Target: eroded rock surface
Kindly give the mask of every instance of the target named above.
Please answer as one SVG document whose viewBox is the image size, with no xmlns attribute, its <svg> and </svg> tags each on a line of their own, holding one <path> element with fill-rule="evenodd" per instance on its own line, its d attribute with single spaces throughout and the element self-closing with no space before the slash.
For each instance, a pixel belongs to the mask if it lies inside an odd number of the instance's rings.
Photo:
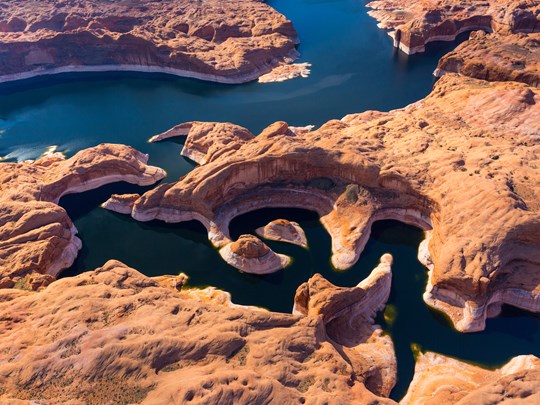
<svg viewBox="0 0 540 405">
<path fill-rule="evenodd" d="M 132 217 L 142 221 L 160 219 L 171 223 L 197 219 L 207 228 L 210 240 L 219 249 L 231 242 L 228 231 L 229 222 L 240 214 L 264 207 L 296 207 L 317 211 L 332 238 L 332 262 L 336 268 L 347 269 L 356 262 L 369 236 L 372 222 L 383 219 L 395 219 L 432 231 L 427 250 L 432 265 L 426 298 L 428 303 L 446 312 L 460 331 L 482 330 L 487 314 L 495 314 L 503 302 L 533 311 L 540 311 L 540 170 L 540 106 L 538 89 L 516 82 L 488 82 L 451 74 L 442 77 L 428 97 L 405 108 L 388 112 L 369 111 L 329 122 L 316 131 L 293 132 L 284 122 L 275 123 L 255 138 L 236 142 L 226 154 L 209 156 L 206 162 L 175 183 L 164 184 L 144 194 L 133 206 Z"/>
<path fill-rule="evenodd" d="M 55 0 L 30 1 L 26 0 L 11 0 L 0 4 L 0 81 L 17 80 L 44 74 L 79 71 L 107 71 L 120 70 L 167 73 L 226 83 L 237 83 L 249 81 L 269 72 L 278 65 L 291 62 L 299 56 L 294 46 L 298 41 L 297 34 L 290 21 L 263 2 L 254 0 L 240 0 L 232 2 L 209 0 L 202 2 L 183 0 L 142 1 L 72 0 L 59 2 Z"/>
<path fill-rule="evenodd" d="M 11 287 L 18 283 L 20 287 L 35 289 L 50 283 L 59 272 L 73 264 L 82 243 L 76 236 L 77 231 L 64 209 L 57 205 L 63 195 L 87 191 L 109 183 L 124 181 L 140 185 L 151 185 L 166 176 L 162 169 L 147 165 L 148 157 L 132 148 L 122 145 L 102 144 L 96 147 L 83 150 L 67 160 L 60 154 L 48 155 L 34 162 L 10 163 L 0 163 L 0 286 Z"/>
<path fill-rule="evenodd" d="M 305 233 L 299 224 L 295 222 L 282 219 L 277 219 L 267 224 L 266 226 L 256 229 L 256 233 L 263 238 L 276 241 L 292 243 L 306 248 L 308 245 L 307 239 Z"/>
<path fill-rule="evenodd" d="M 140 198 L 140 194 L 135 193 L 133 194 L 123 194 L 121 195 L 117 194 L 113 194 L 107 201 L 102 204 L 102 207 L 112 211 L 124 214 L 128 214 L 131 212 L 135 202 Z"/>
<path fill-rule="evenodd" d="M 488 35 L 480 31 L 472 33 L 468 41 L 463 42 L 453 51 L 443 56 L 439 62 L 434 74 L 439 77 L 446 73 L 455 73 L 490 81 L 516 81 L 526 83 L 535 87 L 540 87 L 540 33 L 507 35 L 492 34 Z"/>
<path fill-rule="evenodd" d="M 389 290 L 389 273 L 377 271 L 371 283 L 351 289 L 337 289 L 317 275 L 308 282 L 310 294 L 306 305 L 319 308 L 304 315 L 282 314 L 229 305 L 197 290 L 181 291 L 165 286 L 116 261 L 110 261 L 104 266 L 94 271 L 56 281 L 40 292 L 6 289 L 0 290 L 0 377 L 0 402 L 10 399 L 37 400 L 49 404 L 61 404 L 76 401 L 98 404 L 107 403 L 179 404 L 189 402 L 210 404 L 315 403 L 349 404 L 354 403 L 395 403 L 384 398 L 395 381 L 395 360 L 391 341 L 373 323 L 374 310 L 384 304 L 386 293 L 380 294 L 380 289 Z M 345 335 L 355 336 L 354 341 L 346 340 Z"/>
<path fill-rule="evenodd" d="M 505 34 L 523 32 L 532 32 L 540 30 L 540 2 L 536 0 L 525 1 L 501 0 L 476 1 L 472 0 L 429 0 L 419 1 L 397 0 L 377 0 L 370 2 L 367 6 L 373 9 L 367 13 L 376 19 L 380 28 L 390 30 L 389 35 L 394 39 L 394 46 L 409 54 L 425 51 L 425 46 L 428 42 L 437 41 L 450 41 L 455 39 L 457 35 L 463 32 L 478 30 L 483 30 L 487 32 L 499 32 Z"/>
<path fill-rule="evenodd" d="M 286 267 L 290 262 L 290 257 L 281 254 L 277 254 L 270 249 L 265 243 L 255 236 L 251 235 L 241 235 L 238 240 L 230 243 L 221 248 L 219 253 L 224 260 L 232 266 L 246 273 L 259 274 L 267 274 L 275 272 Z"/>
<path fill-rule="evenodd" d="M 531 355 L 515 357 L 504 366 L 495 370 L 489 370 L 437 354 L 428 352 L 419 356 L 416 363 L 414 378 L 406 395 L 400 403 L 404 405 L 436 405 L 451 404 L 455 405 L 476 404 L 480 405 L 495 404 L 540 404 L 540 359 Z"/>
<path fill-rule="evenodd" d="M 155 142 L 177 137 L 188 136 L 180 154 L 194 161 L 199 164 L 203 164 L 210 160 L 229 153 L 238 149 L 240 145 L 254 138 L 254 135 L 248 130 L 244 128 L 230 123 L 204 122 L 195 121 L 180 124 L 160 134 L 154 136 L 148 141 Z"/>
</svg>

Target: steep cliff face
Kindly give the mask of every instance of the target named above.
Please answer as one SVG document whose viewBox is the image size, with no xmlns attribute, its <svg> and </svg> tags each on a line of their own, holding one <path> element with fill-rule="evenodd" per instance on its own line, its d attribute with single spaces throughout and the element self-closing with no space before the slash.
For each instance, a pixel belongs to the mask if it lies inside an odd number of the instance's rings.
<svg viewBox="0 0 540 405">
<path fill-rule="evenodd" d="M 0 163 L 0 287 L 11 287 L 17 284 L 26 288 L 35 289 L 50 283 L 59 272 L 72 264 L 81 246 L 81 241 L 75 236 L 77 231 L 64 209 L 56 204 L 63 195 L 86 191 L 112 182 L 125 181 L 141 185 L 150 185 L 166 176 L 162 169 L 147 165 L 148 156 L 124 145 L 103 144 L 96 147 L 83 150 L 67 160 L 59 154 L 44 157 L 34 162 L 12 163 Z"/>
<path fill-rule="evenodd" d="M 394 46 L 409 54 L 425 51 L 425 44 L 434 41 L 452 41 L 459 33 L 476 30 L 492 31 L 504 33 L 533 32 L 540 30 L 540 2 L 536 0 L 525 1 L 503 0 L 493 0 L 480 2 L 472 0 L 428 0 L 411 2 L 404 0 L 376 0 L 367 4 L 372 10 L 367 13 L 379 22 L 379 27 L 390 30 L 389 34 L 394 40 Z"/>
<path fill-rule="evenodd" d="M 187 0 L 141 1 L 72 0 L 60 2 L 52 0 L 39 1 L 14 0 L 0 4 L 0 82 L 25 78 L 43 74 L 74 71 L 130 70 L 168 73 L 227 83 L 237 83 L 253 80 L 280 64 L 290 62 L 298 56 L 294 46 L 298 41 L 297 34 L 290 21 L 262 2 L 254 0 L 243 0 L 232 2 L 211 1 L 197 2 Z"/>
<path fill-rule="evenodd" d="M 57 404 L 75 401 L 94 403 L 113 403 L 179 404 L 189 402 L 211 404 L 236 403 L 240 404 L 267 403 L 331 403 L 335 404 L 366 403 L 376 399 L 380 403 L 394 403 L 380 396 L 387 395 L 395 381 L 395 359 L 391 342 L 372 321 L 375 312 L 388 297 L 380 290 L 389 291 L 389 264 L 375 271 L 370 282 L 351 289 L 337 289 L 319 276 L 308 282 L 311 293 L 306 302 L 317 296 L 319 311 L 301 315 L 282 314 L 232 305 L 226 300 L 219 301 L 219 292 L 168 288 L 116 261 L 110 261 L 103 267 L 76 277 L 61 279 L 40 292 L 0 289 L 0 354 L 0 401 L 4 402 L 11 398 Z M 355 336 L 354 344 L 329 332 L 329 312 L 339 323 L 340 334 Z"/>
<path fill-rule="evenodd" d="M 370 111 L 329 122 L 316 131 L 296 133 L 284 123 L 276 123 L 251 140 L 230 138 L 226 153 L 206 155 L 205 162 L 176 183 L 164 184 L 146 193 L 132 205 L 132 216 L 139 220 L 159 219 L 170 222 L 198 219 L 207 227 L 210 240 L 220 248 L 230 243 L 228 224 L 236 215 L 262 207 L 302 207 L 316 211 L 332 237 L 332 261 L 337 268 L 346 269 L 356 262 L 369 236 L 372 222 L 382 219 L 397 219 L 430 230 L 425 259 L 431 270 L 425 298 L 428 303 L 446 312 L 459 330 L 470 331 L 483 329 L 486 316 L 495 315 L 503 302 L 534 311 L 539 311 L 540 221 L 540 153 L 538 138 L 540 107 L 538 90 L 516 82 L 489 82 L 452 75 L 444 75 L 427 98 L 405 108 L 386 113 Z M 207 131 L 205 136 L 186 140 L 192 148 L 209 143 L 215 133 Z M 238 131 L 237 126 L 230 126 L 230 134 Z"/>
<path fill-rule="evenodd" d="M 443 56 L 439 62 L 434 74 L 439 77 L 447 73 L 454 73 L 489 81 L 515 81 L 525 83 L 536 88 L 540 87 L 540 34 L 536 33 L 527 34 L 505 35 L 494 34 L 488 35 L 482 32 L 473 32 L 469 40 L 462 43 L 453 51 Z"/>
</svg>

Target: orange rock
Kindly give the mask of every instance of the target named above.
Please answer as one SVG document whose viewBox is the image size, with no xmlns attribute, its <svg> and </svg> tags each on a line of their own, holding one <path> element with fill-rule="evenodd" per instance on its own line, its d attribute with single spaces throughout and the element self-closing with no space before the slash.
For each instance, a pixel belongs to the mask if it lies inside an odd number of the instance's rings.
<svg viewBox="0 0 540 405">
<path fill-rule="evenodd" d="M 38 293 L 12 289 L 0 289 L 0 360 L 0 402 L 12 399 L 70 403 L 74 401 L 102 404 L 111 402 L 157 404 L 195 402 L 210 404 L 311 403 L 315 402 L 340 403 L 395 403 L 383 397 L 395 381 L 395 369 L 387 366 L 396 363 L 391 342 L 368 317 L 356 316 L 366 311 L 351 301 L 352 310 L 341 314 L 343 332 L 356 337 L 355 346 L 337 341 L 327 334 L 328 327 L 320 315 L 299 316 L 237 306 L 224 305 L 206 291 L 192 290 L 177 292 L 116 261 L 109 261 L 102 268 L 73 277 L 60 279 Z M 325 295 L 332 297 L 332 285 L 326 285 Z M 366 297 L 370 295 L 369 288 L 364 291 Z"/>
<path fill-rule="evenodd" d="M 284 219 L 279 219 L 272 221 L 265 226 L 257 229 L 256 233 L 260 236 L 266 239 L 290 243 L 298 245 L 303 247 L 307 247 L 307 240 L 304 232 L 298 223 L 289 221 Z"/>
<path fill-rule="evenodd" d="M 491 81 L 516 81 L 526 83 L 534 87 L 540 87 L 540 34 L 493 35 L 486 35 L 480 31 L 471 34 L 470 40 L 464 42 L 453 51 L 442 57 L 434 74 L 439 77 L 446 73 L 458 73 L 463 75 Z"/>
<path fill-rule="evenodd" d="M 235 254 L 240 255 L 247 258 L 259 258 L 265 255 L 270 252 L 270 249 L 259 239 L 251 235 L 241 235 L 239 239 L 231 244 L 231 251 Z"/>
<path fill-rule="evenodd" d="M 516 82 L 487 82 L 450 74 L 440 78 L 430 96 L 402 109 L 386 112 L 369 111 L 329 122 L 317 130 L 290 134 L 282 122 L 251 140 L 234 141 L 229 152 L 198 167 L 177 182 L 163 185 L 144 194 L 133 206 L 132 216 L 139 220 L 159 219 L 174 222 L 196 219 L 203 223 L 213 244 L 220 249 L 231 243 L 228 231 L 230 220 L 243 213 L 266 207 L 296 207 L 316 211 L 332 238 L 332 262 L 337 269 L 346 269 L 356 262 L 369 236 L 372 222 L 383 219 L 395 219 L 433 231 L 426 251 L 432 264 L 426 298 L 427 303 L 446 312 L 459 330 L 470 331 L 483 329 L 486 316 L 495 314 L 503 302 L 533 311 L 540 311 L 540 248 L 540 152 L 538 138 L 540 107 L 538 90 Z"/>
<path fill-rule="evenodd" d="M 0 20 L 0 42 L 3 51 L 10 55 L 0 70 L 0 81 L 12 81 L 45 74 L 86 71 L 133 71 L 165 73 L 226 83 L 238 83 L 254 80 L 281 64 L 292 62 L 299 55 L 295 48 L 298 41 L 297 34 L 290 21 L 262 1 L 250 0 L 227 2 L 216 0 L 195 1 L 187 0 L 170 0 L 134 2 L 91 0 L 43 1 L 13 0 L 3 4 Z"/>
<path fill-rule="evenodd" d="M 72 264 L 81 246 L 81 241 L 75 236 L 77 231 L 64 209 L 56 205 L 63 195 L 87 191 L 109 183 L 124 181 L 141 185 L 150 185 L 163 178 L 165 173 L 162 169 L 147 165 L 148 156 L 124 145 L 102 144 L 96 147 L 83 150 L 67 160 L 57 154 L 44 157 L 34 162 L 12 163 L 0 163 L 0 277 L 2 285 L 6 285 L 6 278 L 18 283 L 24 288 L 37 289 L 50 283 L 59 272 Z"/>
<path fill-rule="evenodd" d="M 140 194 L 134 193 L 136 194 L 123 194 L 125 195 L 114 194 L 105 202 L 102 205 L 102 207 L 107 209 L 113 211 L 124 214 L 129 214 L 131 211 L 135 202 L 140 198 Z"/>
<path fill-rule="evenodd" d="M 389 35 L 394 39 L 394 46 L 409 54 L 425 51 L 425 44 L 434 41 L 453 41 L 459 33 L 470 31 L 481 30 L 488 32 L 514 33 L 539 31 L 540 3 L 536 0 L 525 2 L 509 0 L 491 0 L 479 2 L 472 0 L 444 0 L 440 1 L 426 0 L 412 2 L 407 0 L 377 0 L 370 2 L 367 6 L 373 9 L 367 13 L 379 21 L 378 27 L 390 30 Z"/>
<path fill-rule="evenodd" d="M 220 250 L 220 254 L 225 261 L 232 266 L 244 272 L 256 274 L 266 274 L 275 272 L 287 266 L 290 262 L 290 257 L 283 255 L 274 253 L 271 249 L 258 238 L 252 235 L 241 235 L 238 240 L 230 243 Z"/>
<path fill-rule="evenodd" d="M 532 355 L 515 357 L 504 366 L 495 370 L 489 370 L 441 355 L 429 352 L 418 357 L 416 364 L 414 378 L 406 395 L 400 403 L 404 405 L 485 404 L 513 403 L 526 404 L 538 404 L 540 400 L 540 359 Z"/>
</svg>

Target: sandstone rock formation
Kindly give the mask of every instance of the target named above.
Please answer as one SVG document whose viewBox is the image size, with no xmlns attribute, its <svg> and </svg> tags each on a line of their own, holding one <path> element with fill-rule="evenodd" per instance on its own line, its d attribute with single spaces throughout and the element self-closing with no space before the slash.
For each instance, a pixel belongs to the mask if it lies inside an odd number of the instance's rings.
<svg viewBox="0 0 540 405">
<path fill-rule="evenodd" d="M 158 219 L 172 223 L 197 219 L 207 228 L 210 241 L 219 249 L 231 243 L 228 229 L 230 221 L 239 214 L 267 207 L 298 207 L 316 211 L 332 238 L 332 262 L 337 269 L 347 269 L 356 262 L 369 236 L 372 222 L 383 219 L 395 219 L 432 231 L 427 251 L 432 266 L 426 298 L 428 303 L 446 312 L 460 331 L 482 330 L 487 315 L 497 313 L 501 304 L 506 303 L 533 311 L 540 310 L 540 206 L 539 91 L 524 84 L 512 82 L 490 82 L 449 74 L 440 79 L 428 97 L 405 108 L 388 112 L 369 111 L 329 122 L 316 131 L 293 132 L 285 123 L 275 123 L 251 140 L 220 136 L 231 140 L 225 153 L 205 155 L 204 163 L 175 183 L 163 184 L 141 196 L 133 205 L 132 216 L 141 221 Z M 196 144 L 211 144 L 213 132 L 209 130 Z M 237 133 L 238 127 L 231 126 L 230 133 Z"/>
<path fill-rule="evenodd" d="M 286 267 L 290 262 L 290 257 L 285 255 L 275 253 L 265 244 L 259 239 L 252 235 L 242 235 L 234 242 L 228 244 L 221 248 L 219 252 L 222 258 L 230 265 L 246 273 L 259 274 L 267 274 L 275 272 Z"/>
<path fill-rule="evenodd" d="M 294 45 L 298 43 L 297 34 L 290 21 L 263 2 L 255 0 L 240 0 L 233 2 L 210 0 L 202 2 L 183 0 L 142 1 L 70 0 L 59 2 L 55 0 L 32 1 L 26 0 L 11 0 L 0 5 L 0 53 L 1 57 L 0 82 L 17 80 L 44 74 L 85 71 L 129 71 L 158 72 L 226 83 L 239 83 L 253 80 L 281 64 L 291 62 L 299 56 Z"/>
<path fill-rule="evenodd" d="M 183 273 L 179 273 L 181 274 L 175 276 L 173 275 L 162 275 L 151 278 L 160 285 L 164 287 L 169 288 L 175 291 L 181 291 L 186 284 L 188 280 L 188 276 Z"/>
<path fill-rule="evenodd" d="M 260 236 L 266 239 L 283 242 L 286 242 L 294 244 L 307 248 L 308 244 L 307 239 L 303 230 L 298 223 L 283 219 L 279 219 L 270 222 L 266 226 L 256 229 L 256 233 Z"/>
<path fill-rule="evenodd" d="M 540 359 L 532 355 L 515 357 L 499 370 L 488 370 L 447 357 L 433 353 L 426 353 L 419 356 L 416 364 L 414 378 L 406 395 L 400 403 L 404 405 L 436 405 L 451 404 L 455 405 L 476 404 L 480 405 L 495 404 L 540 404 Z"/>
<path fill-rule="evenodd" d="M 394 39 L 394 46 L 409 54 L 425 51 L 425 44 L 434 41 L 450 41 L 455 39 L 458 34 L 469 31 L 480 30 L 507 33 L 532 32 L 540 30 L 540 2 L 536 0 L 525 1 L 503 0 L 489 0 L 480 2 L 472 0 L 428 0 L 411 2 L 407 0 L 375 0 L 366 5 L 372 9 L 367 13 L 377 20 L 380 28 L 390 30 L 389 35 Z"/>
<path fill-rule="evenodd" d="M 309 76 L 311 64 L 309 63 L 297 63 L 295 64 L 281 65 L 275 68 L 270 72 L 266 74 L 259 77 L 258 82 L 261 83 L 280 82 L 292 79 L 299 77 L 305 78 Z"/>
<path fill-rule="evenodd" d="M 370 283 L 351 289 L 336 288 L 317 275 L 303 287 L 302 301 L 311 310 L 304 315 L 282 314 L 219 303 L 196 290 L 180 291 L 166 287 L 116 261 L 110 261 L 104 266 L 94 271 L 56 281 L 40 292 L 5 289 L 0 290 L 0 397 L 2 404 L 10 399 L 31 400 L 49 404 L 74 403 L 108 403 L 179 404 L 188 402 L 209 404 L 298 403 L 330 403 L 334 404 L 367 403 L 376 399 L 381 404 L 394 402 L 381 397 L 387 395 L 395 380 L 395 361 L 391 340 L 372 323 L 373 312 L 383 305 L 389 290 L 390 274 L 388 263 L 372 275 Z"/>
<path fill-rule="evenodd" d="M 113 211 L 124 214 L 128 214 L 131 212 L 135 202 L 140 198 L 140 194 L 135 193 L 133 194 L 125 194 L 121 195 L 117 194 L 113 194 L 107 201 L 102 204 L 102 207 L 107 209 Z"/>
<path fill-rule="evenodd" d="M 147 165 L 148 156 L 124 145 L 102 144 L 96 147 L 83 150 L 67 160 L 59 153 L 46 156 L 34 162 L 12 163 L 0 163 L 0 286 L 7 287 L 18 286 L 33 289 L 49 284 L 60 271 L 70 266 L 74 261 L 81 246 L 81 242 L 76 236 L 77 231 L 64 209 L 57 205 L 63 195 L 87 191 L 109 183 L 124 181 L 140 185 L 150 185 L 166 176 L 162 169 Z"/>
<path fill-rule="evenodd" d="M 384 396 L 388 396 L 395 383 L 395 378 L 397 370 L 392 341 L 388 335 L 383 335 L 379 325 L 374 325 L 370 328 L 355 328 L 354 325 L 368 325 L 373 324 L 373 318 L 377 311 L 383 310 L 390 293 L 392 275 L 391 271 L 392 257 L 389 253 L 381 256 L 381 262 L 366 279 L 353 288 L 336 287 L 318 274 L 315 275 L 299 287 L 296 294 L 293 314 L 322 317 L 328 335 L 331 339 L 347 348 L 346 354 L 349 359 L 360 368 L 355 371 L 364 378 L 364 383 L 371 392 L 377 392 Z M 376 345 L 371 350 L 366 346 L 366 342 Z M 383 368 L 379 368 L 379 364 L 384 364 Z"/>
<path fill-rule="evenodd" d="M 490 81 L 516 81 L 526 83 L 535 87 L 540 87 L 540 34 L 536 33 L 532 34 L 501 35 L 497 34 L 486 35 L 483 31 L 472 33 L 469 39 L 460 45 L 453 51 L 442 57 L 434 73 L 438 77 L 451 72 Z"/>
<path fill-rule="evenodd" d="M 195 121 L 179 124 L 163 133 L 156 135 L 149 139 L 149 142 L 156 142 L 176 137 L 189 135 L 181 152 L 182 155 L 194 161 L 199 164 L 203 164 L 212 159 L 238 149 L 241 144 L 254 138 L 253 134 L 245 128 L 228 123 L 202 122 Z"/>
</svg>

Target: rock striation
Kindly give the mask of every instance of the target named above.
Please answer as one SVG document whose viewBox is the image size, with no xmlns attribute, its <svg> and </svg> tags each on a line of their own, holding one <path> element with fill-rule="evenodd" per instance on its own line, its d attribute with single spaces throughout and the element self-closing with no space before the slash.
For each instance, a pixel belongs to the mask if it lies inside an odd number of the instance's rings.
<svg viewBox="0 0 540 405">
<path fill-rule="evenodd" d="M 102 204 L 102 207 L 109 210 L 124 214 L 128 214 L 131 212 L 135 202 L 140 198 L 140 194 L 135 193 L 133 194 L 123 194 L 121 195 L 117 194 L 113 194 L 107 201 Z"/>
<path fill-rule="evenodd" d="M 262 1 L 252 0 L 240 0 L 236 2 L 175 0 L 147 1 L 69 0 L 60 2 L 53 0 L 36 1 L 12 0 L 0 6 L 0 82 L 18 80 L 46 74 L 69 72 L 104 71 L 132 71 L 164 73 L 225 83 L 238 83 L 254 80 L 281 64 L 290 63 L 299 56 L 294 45 L 298 43 L 297 34 L 290 21 Z"/>
<path fill-rule="evenodd" d="M 412 2 L 405 0 L 375 0 L 366 5 L 372 9 L 367 13 L 379 22 L 378 27 L 389 30 L 389 34 L 393 39 L 395 47 L 408 54 L 412 54 L 425 51 L 425 44 L 434 41 L 453 41 L 460 33 L 478 30 L 505 33 L 534 32 L 540 30 L 540 4 L 539 0 L 524 1 L 502 0 L 491 0 L 479 2 L 472 0 L 429 0 Z"/>
<path fill-rule="evenodd" d="M 221 248 L 219 252 L 222 258 L 230 265 L 244 272 L 254 274 L 267 274 L 275 272 L 288 266 L 291 260 L 289 256 L 275 253 L 257 237 L 252 235 L 241 235 L 238 240 L 230 243 Z"/>
<path fill-rule="evenodd" d="M 540 400 L 540 359 L 531 355 L 518 356 L 514 358 L 501 368 L 494 370 L 485 369 L 434 353 L 429 352 L 418 357 L 416 364 L 414 378 L 406 395 L 400 403 L 404 405 L 431 405 L 454 404 L 458 405 L 473 404 L 538 404 Z"/>
<path fill-rule="evenodd" d="M 266 239 L 283 242 L 286 242 L 298 245 L 307 249 L 308 244 L 306 236 L 303 230 L 299 224 L 295 222 L 282 219 L 277 219 L 267 224 L 266 226 L 256 229 L 256 233 L 260 236 Z"/>
<path fill-rule="evenodd" d="M 217 139 L 230 138 L 225 154 L 205 154 L 204 163 L 175 183 L 163 184 L 144 194 L 133 205 L 131 215 L 141 221 L 159 219 L 170 223 L 197 219 L 207 228 L 209 239 L 219 249 L 231 243 L 228 227 L 233 217 L 264 207 L 285 207 L 309 209 L 317 212 L 332 238 L 332 262 L 337 269 L 347 269 L 355 263 L 369 238 L 371 225 L 377 220 L 394 219 L 417 226 L 432 233 L 425 249 L 427 260 L 432 264 L 425 298 L 429 304 L 445 312 L 460 331 L 483 330 L 486 317 L 496 314 L 503 303 L 534 311 L 540 311 L 540 206 L 539 91 L 522 83 L 510 82 L 488 82 L 449 73 L 440 79 L 429 96 L 404 108 L 388 112 L 369 111 L 330 121 L 317 130 L 295 132 L 282 122 L 273 124 L 256 137 L 245 140 L 221 135 Z M 189 131 L 186 143 L 192 142 L 192 146 L 211 144 L 214 131 L 207 131 L 195 141 Z M 231 125 L 230 133 L 236 133 L 238 128 Z"/>
<path fill-rule="evenodd" d="M 180 124 L 160 134 L 154 136 L 149 139 L 149 142 L 158 142 L 167 139 L 178 137 L 187 136 L 181 155 L 190 159 L 199 164 L 203 164 L 210 160 L 229 153 L 238 149 L 240 145 L 254 138 L 254 135 L 248 130 L 242 127 L 228 123 L 204 122 L 195 121 Z"/>
<path fill-rule="evenodd" d="M 39 292 L 0 288 L 0 387 L 0 402 L 11 400 L 35 401 L 56 404 L 78 401 L 96 404 L 107 403 L 179 404 L 188 402 L 211 404 L 235 403 L 242 404 L 265 403 L 366 403 L 376 400 L 382 404 L 395 402 L 384 398 L 395 381 L 395 360 L 391 340 L 372 322 L 373 312 L 381 306 L 389 286 L 389 273 L 378 271 L 369 284 L 351 289 L 336 288 L 317 275 L 308 282 L 309 295 L 301 295 L 310 312 L 300 315 L 274 313 L 263 310 L 230 305 L 206 291 L 177 289 L 165 286 L 116 261 L 109 261 L 102 268 L 73 277 L 60 279 Z M 353 342 L 346 339 L 349 335 L 354 337 Z"/>
<path fill-rule="evenodd" d="M 329 337 L 335 342 L 343 346 L 346 355 L 357 368 L 355 370 L 362 380 L 363 384 L 372 392 L 376 392 L 383 396 L 388 396 L 396 381 L 397 367 L 392 340 L 389 336 L 384 334 L 381 328 L 373 323 L 375 314 L 383 309 L 390 294 L 392 274 L 391 267 L 393 260 L 391 254 L 386 254 L 381 257 L 380 264 L 374 269 L 368 277 L 353 288 L 336 287 L 317 273 L 297 289 L 293 314 L 298 314 L 321 317 Z"/>
<path fill-rule="evenodd" d="M 81 242 L 76 236 L 77 231 L 64 209 L 57 204 L 63 195 L 83 192 L 114 182 L 124 181 L 140 185 L 151 185 L 166 176 L 162 169 L 147 165 L 148 157 L 132 148 L 122 145 L 102 144 L 96 147 L 83 150 L 67 160 L 59 153 L 46 156 L 34 162 L 10 163 L 0 163 L 0 286 L 5 287 L 17 286 L 32 289 L 36 289 L 48 284 L 63 270 L 73 263 L 81 246 Z"/>
<path fill-rule="evenodd" d="M 471 33 L 469 40 L 462 43 L 453 51 L 442 57 L 434 73 L 435 76 L 440 77 L 446 73 L 454 73 L 489 81 L 515 81 L 522 82 L 534 87 L 540 88 L 540 33 L 508 35 L 501 35 L 497 34 L 487 35 L 481 31 Z"/>
</svg>

